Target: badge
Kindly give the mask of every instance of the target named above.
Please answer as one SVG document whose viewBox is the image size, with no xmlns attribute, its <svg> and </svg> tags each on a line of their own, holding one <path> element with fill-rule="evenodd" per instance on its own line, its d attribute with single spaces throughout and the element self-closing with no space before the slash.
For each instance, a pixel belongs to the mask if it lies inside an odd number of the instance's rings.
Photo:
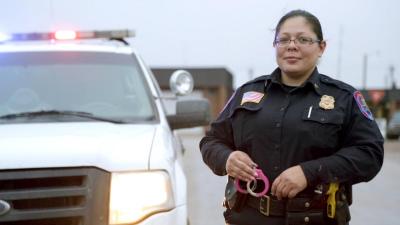
<svg viewBox="0 0 400 225">
<path fill-rule="evenodd" d="M 335 103 L 334 97 L 326 95 L 323 95 L 321 98 L 320 103 L 319 101 L 319 106 L 324 109 L 327 110 L 333 109 L 334 107 L 334 101 Z"/>
<path fill-rule="evenodd" d="M 258 104 L 260 102 L 264 95 L 264 93 L 256 92 L 254 91 L 244 92 L 241 102 L 241 106 L 242 105 L 247 102 L 250 102 Z"/>
<path fill-rule="evenodd" d="M 357 103 L 358 106 L 360 110 L 364 116 L 371 120 L 374 120 L 372 113 L 366 103 L 365 100 L 360 91 L 355 91 L 353 94 L 354 98 Z"/>
</svg>

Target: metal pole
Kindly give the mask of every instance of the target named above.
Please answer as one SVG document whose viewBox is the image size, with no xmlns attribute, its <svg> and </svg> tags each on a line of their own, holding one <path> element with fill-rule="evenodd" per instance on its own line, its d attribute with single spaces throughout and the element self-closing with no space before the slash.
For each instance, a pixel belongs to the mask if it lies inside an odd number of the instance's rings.
<svg viewBox="0 0 400 225">
<path fill-rule="evenodd" d="M 340 79 L 341 77 L 341 72 L 342 56 L 342 43 L 343 31 L 343 27 L 341 24 L 339 31 L 339 38 L 338 51 L 337 68 L 337 79 Z"/>
<path fill-rule="evenodd" d="M 391 83 L 391 85 L 390 83 L 392 89 L 396 89 L 396 82 L 394 78 L 394 73 L 395 69 L 393 65 L 390 65 L 389 68 L 389 72 Z"/>
<path fill-rule="evenodd" d="M 367 69 L 368 59 L 368 55 L 365 53 L 363 57 L 363 76 L 362 83 L 363 81 L 363 86 L 362 86 L 364 90 L 366 90 L 367 76 Z"/>
</svg>

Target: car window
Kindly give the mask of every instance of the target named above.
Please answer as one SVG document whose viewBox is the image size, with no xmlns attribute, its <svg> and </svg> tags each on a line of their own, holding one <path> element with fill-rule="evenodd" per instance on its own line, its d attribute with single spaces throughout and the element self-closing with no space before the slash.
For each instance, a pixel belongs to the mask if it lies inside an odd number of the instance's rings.
<svg viewBox="0 0 400 225">
<path fill-rule="evenodd" d="M 100 116 L 112 118 L 117 118 L 134 121 L 145 121 L 155 117 L 155 110 L 149 90 L 142 73 L 135 58 L 130 55 L 125 54 L 90 52 L 32 52 L 28 53 L 0 53 L 0 115 L 30 111 L 43 110 L 67 110 L 88 112 Z"/>
<path fill-rule="evenodd" d="M 398 123 L 400 123 L 400 112 L 395 112 L 392 118 L 392 121 Z"/>
</svg>

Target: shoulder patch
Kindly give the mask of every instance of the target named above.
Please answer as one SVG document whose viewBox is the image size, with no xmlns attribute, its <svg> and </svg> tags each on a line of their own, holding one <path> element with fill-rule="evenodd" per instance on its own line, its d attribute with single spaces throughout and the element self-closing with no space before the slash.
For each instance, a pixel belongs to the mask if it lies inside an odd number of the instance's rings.
<svg viewBox="0 0 400 225">
<path fill-rule="evenodd" d="M 374 120 L 372 113 L 366 103 L 365 100 L 360 91 L 355 91 L 353 94 L 353 96 L 360 110 L 364 116 L 371 120 Z"/>
<path fill-rule="evenodd" d="M 258 104 L 260 102 L 264 95 L 264 93 L 262 93 L 254 91 L 247 91 L 249 92 L 245 92 L 243 95 L 240 105 L 242 105 L 247 102 L 250 102 Z"/>
</svg>

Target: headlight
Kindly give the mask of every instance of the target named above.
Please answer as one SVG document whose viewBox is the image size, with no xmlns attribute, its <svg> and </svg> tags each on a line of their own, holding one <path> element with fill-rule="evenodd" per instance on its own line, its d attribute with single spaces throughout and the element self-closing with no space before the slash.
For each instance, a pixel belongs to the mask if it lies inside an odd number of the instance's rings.
<svg viewBox="0 0 400 225">
<path fill-rule="evenodd" d="M 154 213 L 164 211 L 168 211 L 174 207 L 173 195 L 169 175 L 163 171 L 153 171 L 151 172 L 140 172 L 118 173 L 113 173 L 111 179 L 110 208 L 109 222 L 113 225 L 118 224 L 129 224 L 136 223 Z"/>
</svg>

